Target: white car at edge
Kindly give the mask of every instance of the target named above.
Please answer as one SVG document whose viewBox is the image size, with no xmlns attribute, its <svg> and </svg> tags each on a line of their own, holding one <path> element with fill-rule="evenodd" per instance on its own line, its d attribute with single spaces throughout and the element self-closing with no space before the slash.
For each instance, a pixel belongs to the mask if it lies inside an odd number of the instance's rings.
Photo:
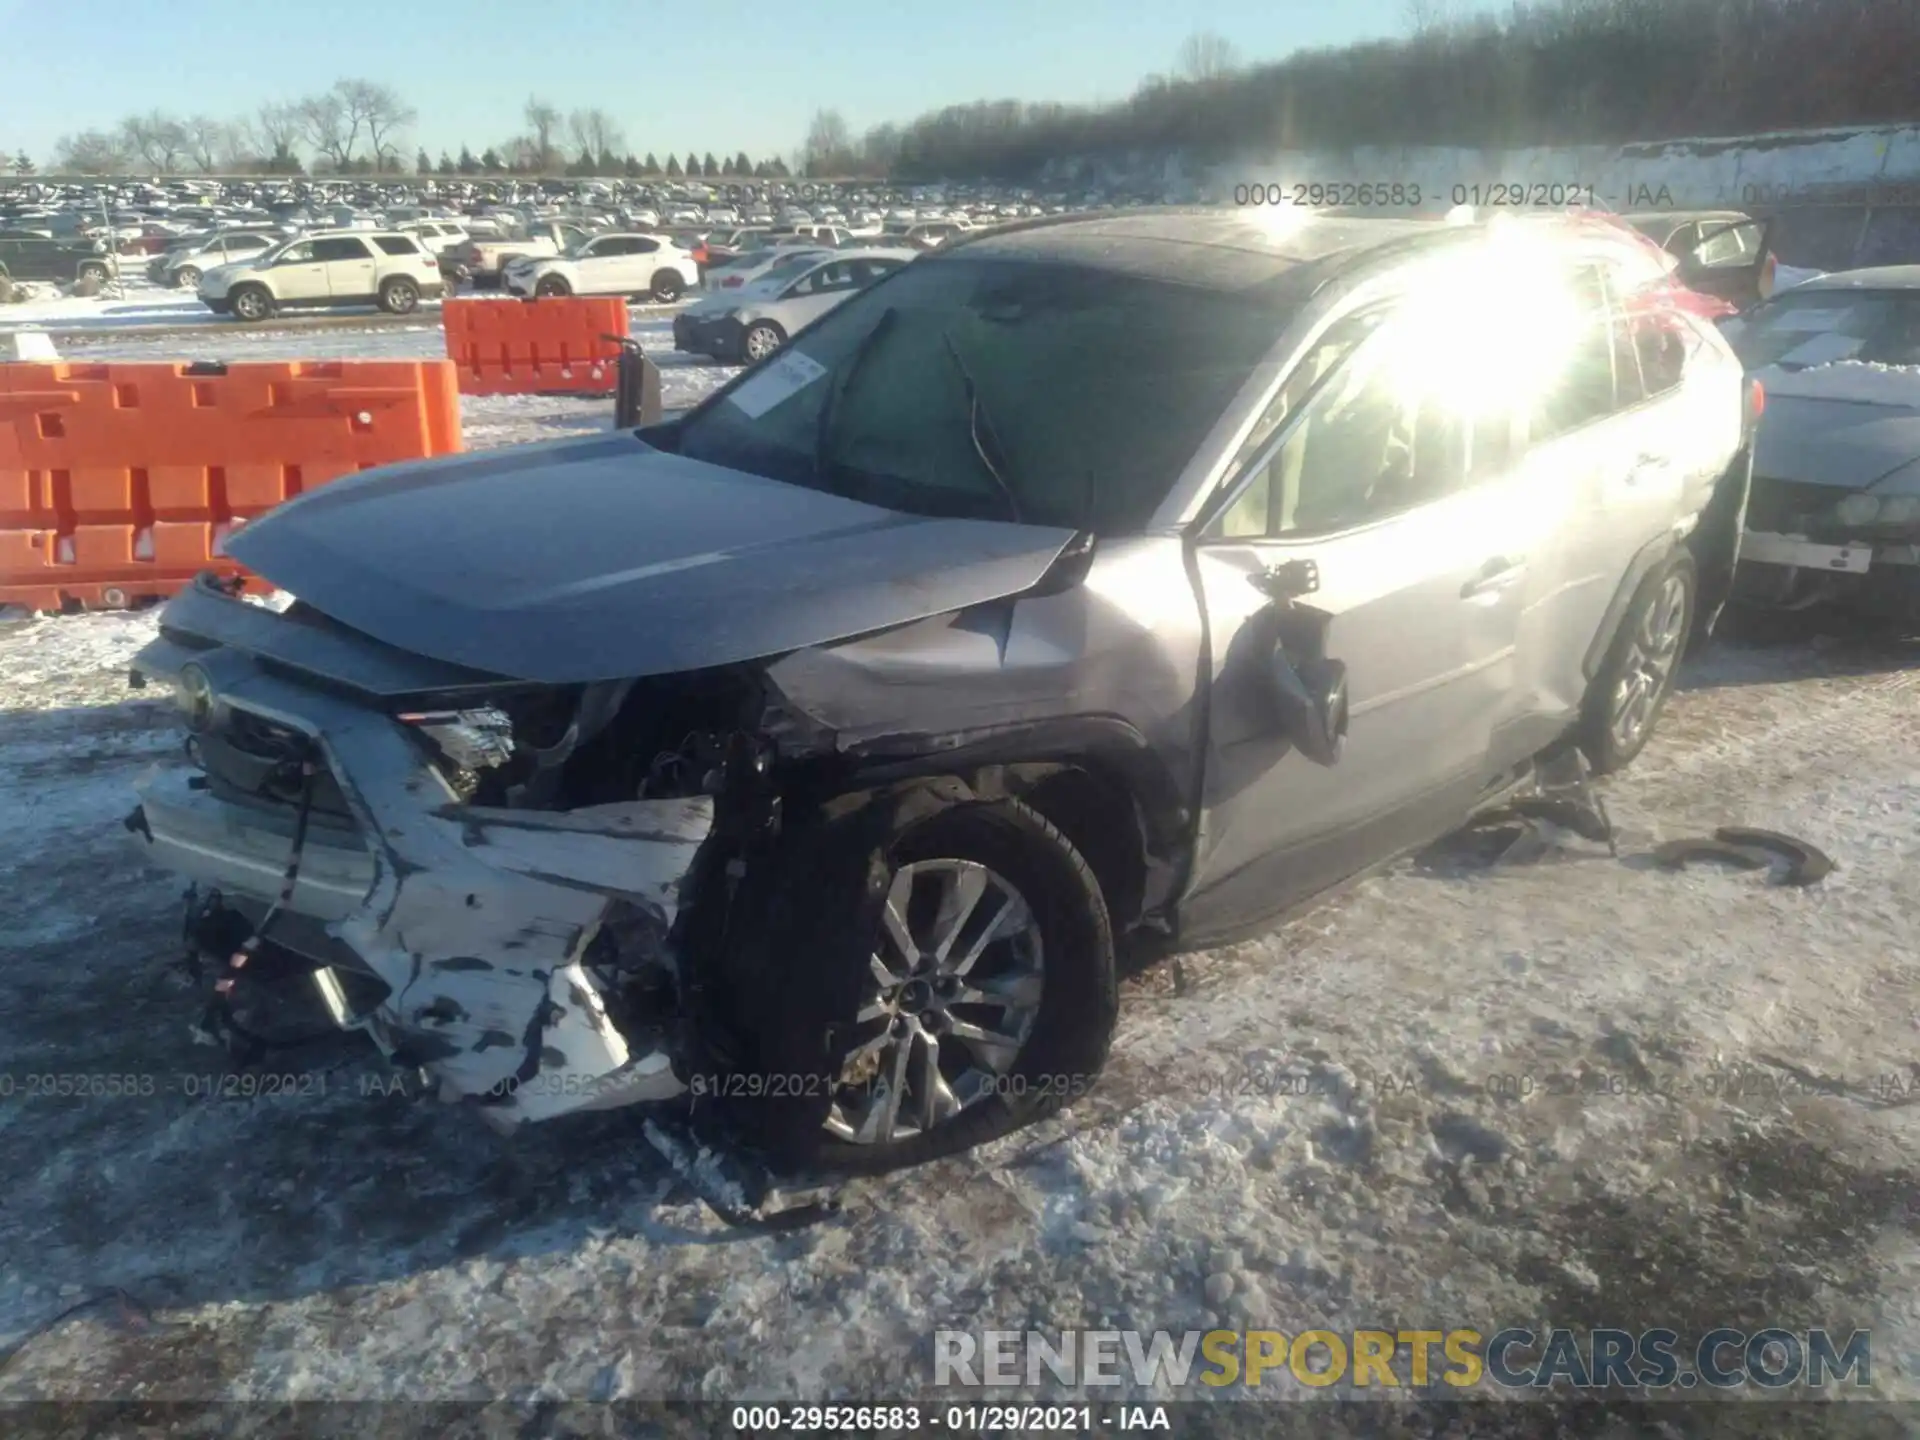
<svg viewBox="0 0 1920 1440">
<path fill-rule="evenodd" d="M 611 295 L 627 297 L 643 296 L 668 304 L 699 284 L 699 267 L 691 254 L 664 236 L 624 232 L 608 232 L 584 238 L 558 256 L 510 259 L 503 272 L 503 286 L 511 293 L 523 296 Z"/>
</svg>

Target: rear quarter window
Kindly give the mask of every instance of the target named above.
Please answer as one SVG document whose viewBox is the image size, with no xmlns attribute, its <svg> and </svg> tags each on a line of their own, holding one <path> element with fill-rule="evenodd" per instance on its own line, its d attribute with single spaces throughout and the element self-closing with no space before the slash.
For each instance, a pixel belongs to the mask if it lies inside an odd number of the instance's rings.
<svg viewBox="0 0 1920 1440">
<path fill-rule="evenodd" d="M 398 236 L 380 236 L 375 238 L 375 244 L 387 255 L 416 255 L 421 253 L 417 244 L 411 238 Z"/>
</svg>

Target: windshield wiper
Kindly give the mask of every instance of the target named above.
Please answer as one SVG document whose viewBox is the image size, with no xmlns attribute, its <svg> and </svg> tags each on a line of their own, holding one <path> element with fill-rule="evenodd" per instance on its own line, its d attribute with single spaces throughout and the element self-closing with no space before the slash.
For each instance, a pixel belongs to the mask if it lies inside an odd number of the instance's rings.
<svg viewBox="0 0 1920 1440">
<path fill-rule="evenodd" d="M 985 440 L 991 438 L 994 450 L 1005 453 L 990 419 L 986 414 L 975 382 L 950 333 L 943 331 L 943 341 L 964 383 L 967 403 L 970 437 L 977 455 L 1007 503 L 1010 517 L 1015 523 L 1023 523 L 1024 517 L 1018 497 L 1008 482 L 1002 470 L 989 455 Z"/>
<path fill-rule="evenodd" d="M 820 407 L 816 429 L 813 462 L 815 476 L 823 481 L 828 472 L 831 426 L 839 404 L 859 369 L 884 331 L 890 326 L 896 315 L 896 309 L 890 306 L 884 310 L 875 322 L 856 344 L 840 373 L 834 377 Z"/>
</svg>

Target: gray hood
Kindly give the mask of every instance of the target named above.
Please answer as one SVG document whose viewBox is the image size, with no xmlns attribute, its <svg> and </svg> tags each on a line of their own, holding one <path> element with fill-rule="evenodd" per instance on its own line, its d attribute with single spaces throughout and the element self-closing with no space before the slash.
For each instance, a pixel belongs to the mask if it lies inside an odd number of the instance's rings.
<svg viewBox="0 0 1920 1440">
<path fill-rule="evenodd" d="M 1792 371 L 1770 366 L 1756 372 L 1767 397 L 1755 453 L 1755 475 L 1857 491 L 1881 487 L 1876 493 L 1909 493 L 1920 473 L 1910 466 L 1920 455 L 1920 373 L 1910 369 L 1841 363 Z"/>
<path fill-rule="evenodd" d="M 236 560 L 326 615 L 391 645 L 442 661 L 510 677 L 559 684 L 645 676 L 745 661 L 858 635 L 1018 593 L 1041 580 L 1072 532 L 989 521 L 917 517 L 675 456 L 625 434 L 412 463 L 336 481 L 287 503 L 235 533 L 227 549 Z"/>
</svg>

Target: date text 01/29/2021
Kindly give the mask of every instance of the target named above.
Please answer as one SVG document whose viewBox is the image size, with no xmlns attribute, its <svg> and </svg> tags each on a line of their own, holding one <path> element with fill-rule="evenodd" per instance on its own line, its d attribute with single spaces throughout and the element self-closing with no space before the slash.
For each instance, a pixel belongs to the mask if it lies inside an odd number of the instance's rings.
<svg viewBox="0 0 1920 1440">
<path fill-rule="evenodd" d="M 1490 182 L 1456 183 L 1447 188 L 1426 187 L 1417 182 L 1364 181 L 1260 182 L 1234 185 L 1232 202 L 1239 207 L 1367 208 L 1410 209 L 1440 205 L 1498 208 L 1598 208 L 1597 186 L 1590 182 Z"/>
<path fill-rule="evenodd" d="M 1084 1434 L 1100 1431 L 1169 1431 L 1173 1428 L 1164 1405 L 1130 1403 L 1102 1405 L 1012 1404 L 902 1405 L 735 1405 L 730 1412 L 730 1429 L 737 1434 L 772 1435 L 851 1433 L 903 1434 L 924 1431 L 972 1435 L 1003 1432 Z"/>
</svg>

